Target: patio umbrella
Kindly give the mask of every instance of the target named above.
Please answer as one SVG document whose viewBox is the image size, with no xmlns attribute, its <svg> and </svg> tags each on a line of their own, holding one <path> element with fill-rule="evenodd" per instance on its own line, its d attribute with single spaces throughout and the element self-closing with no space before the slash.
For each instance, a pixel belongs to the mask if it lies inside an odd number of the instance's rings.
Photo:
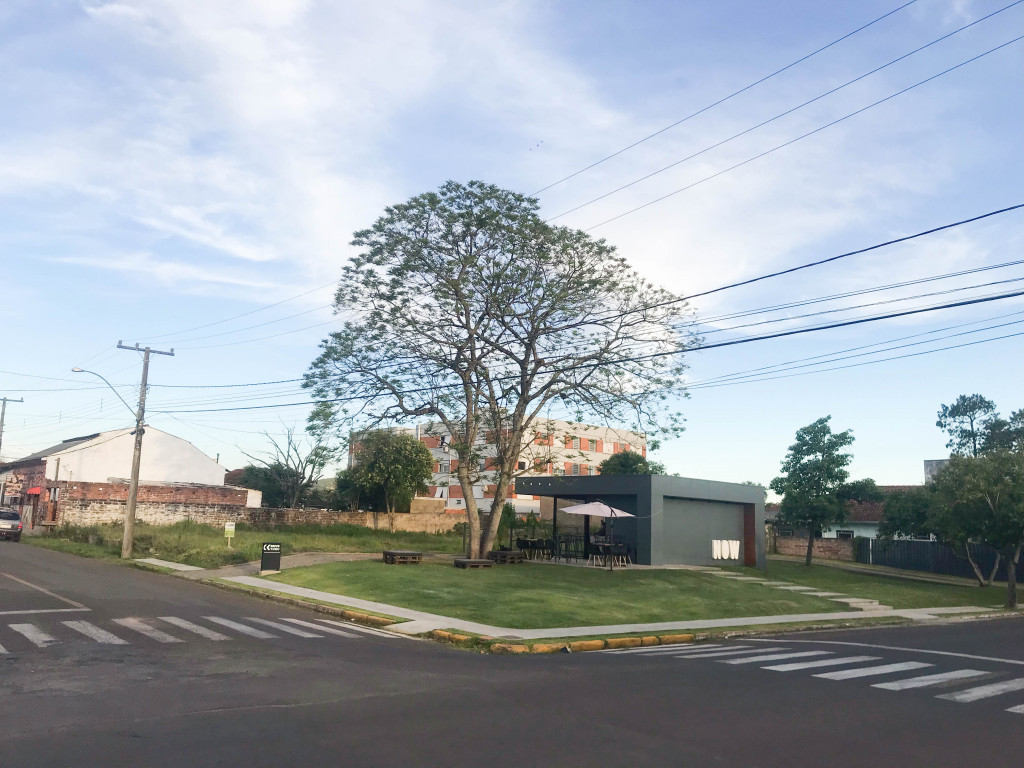
<svg viewBox="0 0 1024 768">
<path fill-rule="evenodd" d="M 602 502 L 591 502 L 583 504 L 570 506 L 563 508 L 559 511 L 571 514 L 593 516 L 605 518 L 609 518 L 612 522 L 609 523 L 609 537 L 613 542 L 612 531 L 612 527 L 614 518 L 628 517 L 636 517 L 633 514 L 620 510 Z M 608 559 L 610 568 L 614 570 L 614 558 L 610 556 Z"/>
</svg>

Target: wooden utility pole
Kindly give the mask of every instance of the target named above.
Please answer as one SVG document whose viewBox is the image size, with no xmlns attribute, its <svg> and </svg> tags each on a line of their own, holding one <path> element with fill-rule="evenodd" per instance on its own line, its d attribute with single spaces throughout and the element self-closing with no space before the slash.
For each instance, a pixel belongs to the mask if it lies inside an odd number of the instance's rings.
<svg viewBox="0 0 1024 768">
<path fill-rule="evenodd" d="M 136 413 L 136 427 L 133 433 L 135 438 L 132 468 L 124 526 L 121 559 L 131 559 L 133 550 L 133 537 L 135 516 L 137 503 L 142 443 L 144 427 L 145 404 L 148 380 L 148 373 L 150 354 L 157 354 L 173 356 L 174 352 L 173 348 L 168 352 L 153 350 L 149 347 L 141 348 L 137 342 L 134 346 L 125 346 L 120 339 L 116 348 L 134 351 L 143 352 L 143 366 L 138 409 Z"/>
<path fill-rule="evenodd" d="M 20 403 L 24 402 L 22 398 L 16 400 L 2 396 L 0 399 L 0 448 L 2 448 L 2 443 L 6 408 L 7 402 L 15 402 Z M 0 453 L 0 457 L 2 457 L 2 453 Z"/>
</svg>

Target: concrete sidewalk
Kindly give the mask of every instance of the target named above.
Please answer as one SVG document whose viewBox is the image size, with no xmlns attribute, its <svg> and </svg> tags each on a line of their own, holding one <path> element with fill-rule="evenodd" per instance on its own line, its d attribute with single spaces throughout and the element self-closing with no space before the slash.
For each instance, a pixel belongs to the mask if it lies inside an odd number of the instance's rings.
<svg viewBox="0 0 1024 768">
<path fill-rule="evenodd" d="M 223 580 L 266 592 L 313 600 L 332 605 L 362 610 L 408 620 L 388 627 L 390 631 L 412 635 L 424 633 L 437 629 L 450 629 L 503 639 L 527 640 L 621 634 L 639 634 L 678 631 L 691 631 L 723 628 L 810 622 L 850 621 L 894 616 L 917 621 L 934 620 L 944 615 L 992 611 L 996 609 L 970 606 L 891 610 L 862 610 L 842 612 L 745 617 L 707 620 L 530 629 L 523 629 L 493 626 L 291 585 L 247 576 L 231 576 Z"/>
</svg>

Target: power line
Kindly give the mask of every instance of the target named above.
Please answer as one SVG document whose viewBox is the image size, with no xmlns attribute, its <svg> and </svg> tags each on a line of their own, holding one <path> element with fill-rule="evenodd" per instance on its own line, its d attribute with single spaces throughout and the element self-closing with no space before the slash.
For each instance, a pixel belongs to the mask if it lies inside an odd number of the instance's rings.
<svg viewBox="0 0 1024 768">
<path fill-rule="evenodd" d="M 832 88 L 818 95 L 755 125 L 706 147 L 685 157 L 637 178 L 612 190 L 546 219 L 550 222 L 589 206 L 612 195 L 625 190 L 675 167 L 759 129 L 837 92 L 935 45 L 1023 2 L 1024 0 L 1016 0 L 1010 4 L 959 28 L 842 84 Z"/>
<path fill-rule="evenodd" d="M 699 180 L 593 225 L 583 231 L 588 232 L 646 208 L 748 164 L 836 125 L 895 98 L 916 88 L 1021 40 L 1024 36 L 1018 36 L 1004 43 L 912 85 L 893 93 L 886 97 L 808 132 Z"/>
<path fill-rule="evenodd" d="M 693 113 L 649 135 L 630 144 L 623 148 L 532 193 L 531 196 L 540 194 L 556 186 L 614 158 L 643 143 L 727 101 L 784 72 L 858 33 L 913 4 L 916 0 L 904 4 L 816 50 L 769 74 Z"/>
<path fill-rule="evenodd" d="M 681 350 L 664 351 L 636 357 L 624 358 L 605 362 L 600 365 L 614 365 L 653 359 L 698 351 L 773 339 L 888 319 L 1006 299 L 1024 295 L 1024 291 L 1013 292 L 914 309 L 863 318 L 854 319 L 828 324 L 789 330 L 763 335 L 694 346 Z M 315 405 L 321 403 L 349 402 L 368 399 L 364 396 L 343 397 L 291 403 L 223 408 L 168 411 L 154 411 L 158 413 L 194 413 L 259 410 L 271 408 Z M 404 390 L 400 394 L 411 394 L 449 389 L 461 386 L 460 383 Z M 576 370 L 594 367 L 598 364 L 589 364 L 576 367 Z"/>
</svg>

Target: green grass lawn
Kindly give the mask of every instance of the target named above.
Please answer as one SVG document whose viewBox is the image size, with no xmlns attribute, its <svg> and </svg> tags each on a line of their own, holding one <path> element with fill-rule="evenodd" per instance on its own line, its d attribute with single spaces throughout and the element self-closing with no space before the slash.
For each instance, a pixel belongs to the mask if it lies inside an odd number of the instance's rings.
<svg viewBox="0 0 1024 768">
<path fill-rule="evenodd" d="M 138 558 L 151 557 L 208 568 L 260 559 L 260 546 L 263 541 L 281 542 L 283 555 L 301 552 L 377 552 L 387 548 L 401 548 L 443 553 L 459 553 L 462 549 L 462 538 L 456 535 L 377 531 L 360 526 L 346 525 L 316 526 L 279 526 L 272 529 L 257 529 L 242 524 L 238 525 L 231 549 L 227 548 L 223 529 L 191 522 L 183 522 L 168 526 L 136 525 L 134 556 Z M 22 542 L 84 556 L 103 558 L 119 558 L 123 528 L 119 525 L 60 527 L 48 535 L 24 536 Z"/>
<path fill-rule="evenodd" d="M 842 604 L 761 586 L 734 582 L 697 571 L 671 570 L 627 570 L 613 571 L 526 563 L 475 570 L 455 569 L 451 564 L 425 563 L 418 566 L 390 566 L 378 561 L 332 563 L 289 570 L 269 578 L 280 582 L 498 626 L 527 629 L 551 627 L 670 621 L 804 613 L 820 613 L 846 610 Z"/>
<path fill-rule="evenodd" d="M 973 605 L 983 607 L 1001 606 L 1005 603 L 1006 590 L 1005 585 L 985 587 L 956 586 L 906 580 L 881 575 L 853 573 L 829 566 L 812 564 L 809 568 L 802 563 L 768 560 L 768 578 L 800 585 L 813 586 L 823 591 L 838 592 L 849 596 L 873 599 L 897 609 Z M 761 574 L 753 569 L 732 569 L 753 575 Z"/>
</svg>

